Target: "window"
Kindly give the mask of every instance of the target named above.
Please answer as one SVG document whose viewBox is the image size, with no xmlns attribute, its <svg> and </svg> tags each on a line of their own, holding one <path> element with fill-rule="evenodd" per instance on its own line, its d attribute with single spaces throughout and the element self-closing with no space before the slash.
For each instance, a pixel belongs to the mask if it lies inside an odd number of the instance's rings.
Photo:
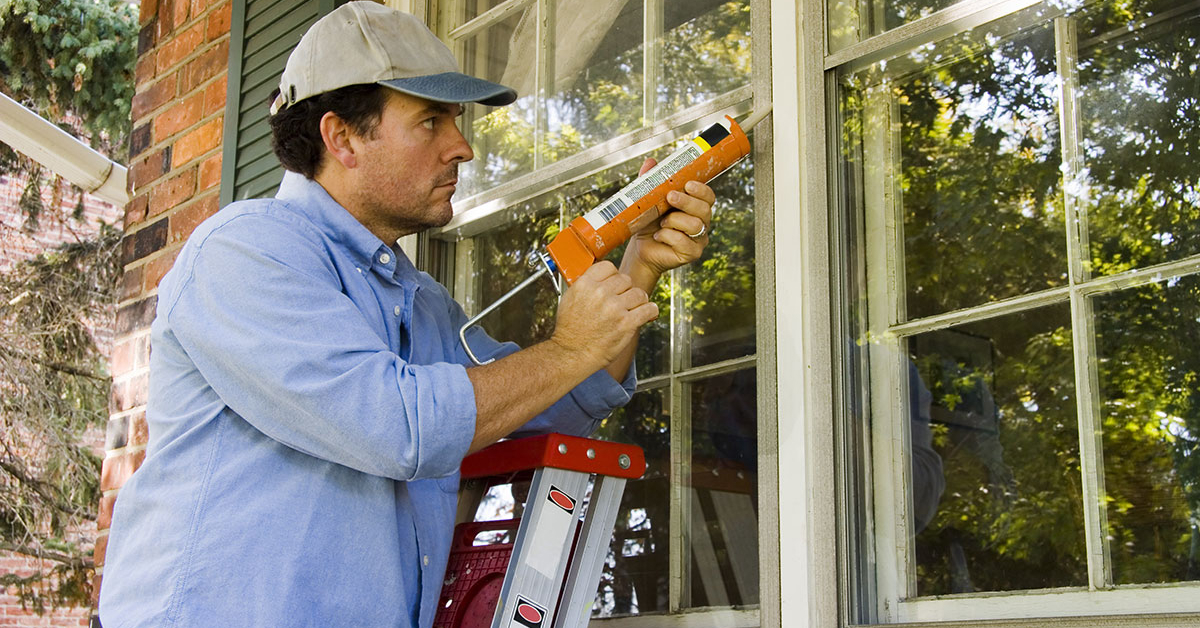
<svg viewBox="0 0 1200 628">
<path fill-rule="evenodd" d="M 857 472 L 843 475 L 864 502 L 843 509 L 856 514 L 851 598 L 869 600 L 848 614 L 862 623 L 1200 611 L 1200 408 L 1195 391 L 1200 371 L 1200 252 L 1196 236 L 1200 203 L 1195 164 L 1200 154 L 1200 2 L 1154 0 L 934 2 L 929 0 L 828 2 L 836 123 L 829 131 L 841 162 L 835 211 L 841 224 L 847 337 L 838 340 L 846 401 L 841 409 L 847 441 L 859 442 Z"/>
<path fill-rule="evenodd" d="M 575 217 L 596 206 L 635 175 L 644 156 L 663 157 L 678 140 L 694 135 L 724 115 L 741 116 L 753 108 L 750 0 L 684 2 L 605 0 L 470 0 L 437 4 L 437 27 L 469 73 L 510 85 L 521 95 L 515 104 L 500 108 L 469 106 L 461 124 L 475 150 L 475 160 L 462 166 L 454 220 L 432 236 L 423 249 L 469 311 L 479 311 L 532 272 L 525 260 Z M 639 390 L 630 404 L 605 421 L 597 437 L 641 445 L 650 465 L 644 478 L 628 484 L 593 615 L 601 617 L 659 615 L 699 609 L 703 621 L 735 626 L 757 626 L 758 587 L 756 311 L 755 161 L 751 156 L 711 183 L 719 196 L 710 244 L 703 260 L 663 278 L 654 297 L 661 317 L 642 331 L 637 359 Z M 556 296 L 549 281 L 533 286 L 481 322 L 493 337 L 529 345 L 552 333 Z M 653 618 L 633 623 L 655 626 Z"/>
</svg>

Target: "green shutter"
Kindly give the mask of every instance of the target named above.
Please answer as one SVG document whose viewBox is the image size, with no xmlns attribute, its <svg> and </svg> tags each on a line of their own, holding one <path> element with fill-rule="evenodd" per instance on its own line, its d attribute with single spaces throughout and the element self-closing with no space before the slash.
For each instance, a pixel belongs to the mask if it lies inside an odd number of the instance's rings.
<svg viewBox="0 0 1200 628">
<path fill-rule="evenodd" d="M 309 26 L 342 2 L 333 0 L 234 0 L 231 19 L 231 39 L 220 201 L 222 206 L 236 200 L 273 196 L 283 175 L 283 170 L 271 149 L 267 99 L 276 87 L 288 56 Z"/>
</svg>

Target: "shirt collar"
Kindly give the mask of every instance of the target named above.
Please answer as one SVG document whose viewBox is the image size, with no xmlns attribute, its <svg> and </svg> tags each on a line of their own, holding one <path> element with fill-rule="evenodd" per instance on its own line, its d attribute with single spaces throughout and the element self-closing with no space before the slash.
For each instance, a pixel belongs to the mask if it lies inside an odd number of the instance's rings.
<svg viewBox="0 0 1200 628">
<path fill-rule="evenodd" d="M 344 247 L 362 263 L 376 269 L 385 276 L 390 274 L 397 279 L 414 279 L 416 268 L 399 247 L 389 246 L 372 233 L 342 206 L 334 200 L 320 184 L 298 173 L 286 171 L 276 196 L 278 200 L 287 202 L 301 211 L 333 240 Z"/>
</svg>

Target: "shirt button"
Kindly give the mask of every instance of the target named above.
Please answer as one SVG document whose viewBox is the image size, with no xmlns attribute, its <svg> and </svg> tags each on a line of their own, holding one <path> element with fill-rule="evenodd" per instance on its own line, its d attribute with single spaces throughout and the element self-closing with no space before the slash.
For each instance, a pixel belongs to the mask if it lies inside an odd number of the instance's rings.
<svg viewBox="0 0 1200 628">
<path fill-rule="evenodd" d="M 401 314 L 401 307 L 397 305 L 397 306 L 394 307 L 394 315 L 396 316 L 400 316 Z"/>
<path fill-rule="evenodd" d="M 423 556 L 423 564 L 427 566 L 427 564 L 428 566 L 430 561 L 428 555 L 424 555 L 426 556 Z"/>
<path fill-rule="evenodd" d="M 380 263 L 385 264 L 389 263 L 391 257 L 388 253 L 384 253 L 379 256 L 379 259 Z"/>
</svg>

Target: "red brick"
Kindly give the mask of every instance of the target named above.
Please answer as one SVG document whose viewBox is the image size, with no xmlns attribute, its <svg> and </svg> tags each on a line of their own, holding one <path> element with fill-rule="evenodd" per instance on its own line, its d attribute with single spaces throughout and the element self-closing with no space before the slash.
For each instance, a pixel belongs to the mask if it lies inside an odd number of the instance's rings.
<svg viewBox="0 0 1200 628">
<path fill-rule="evenodd" d="M 102 579 L 101 574 L 97 573 L 93 579 L 91 595 L 91 609 L 97 609 L 98 607 L 99 597 Z M 95 625 L 100 626 L 98 617 Z M 87 626 L 92 624 L 80 624 L 80 626 Z"/>
<path fill-rule="evenodd" d="M 175 73 L 171 73 L 163 78 L 146 90 L 135 95 L 132 100 L 131 111 L 132 118 L 135 122 L 139 121 L 148 113 L 173 99 L 176 95 L 177 81 Z"/>
<path fill-rule="evenodd" d="M 143 294 L 142 278 L 142 266 L 138 266 L 130 269 L 126 269 L 122 275 L 119 300 L 127 300 L 135 298 Z"/>
<path fill-rule="evenodd" d="M 97 531 L 108 529 L 111 525 L 112 512 L 116 496 L 115 494 L 101 496 L 97 518 Z"/>
<path fill-rule="evenodd" d="M 196 168 L 192 167 L 185 170 L 180 174 L 158 185 L 151 191 L 148 216 L 153 217 L 175 207 L 193 196 L 196 182 Z"/>
<path fill-rule="evenodd" d="M 114 377 L 119 377 L 129 372 L 134 368 L 135 360 L 136 340 L 127 340 L 114 343 L 110 355 L 111 371 Z"/>
<path fill-rule="evenodd" d="M 195 203 L 183 209 L 170 216 L 170 229 L 168 239 L 169 243 L 177 243 L 185 241 L 194 229 L 207 218 L 215 213 L 219 207 L 219 195 L 214 191 Z"/>
<path fill-rule="evenodd" d="M 192 54 L 204 42 L 205 24 L 201 22 L 180 32 L 174 37 L 159 47 L 157 53 L 156 66 L 159 73 L 163 73 L 168 69 L 178 64 Z"/>
<path fill-rule="evenodd" d="M 127 453 L 106 456 L 102 464 L 100 490 L 105 491 L 120 488 L 133 472 L 133 460 L 131 455 Z"/>
<path fill-rule="evenodd" d="M 210 79 L 227 71 L 229 54 L 229 40 L 227 39 L 218 43 L 189 62 L 184 71 L 183 93 L 188 93 Z"/>
<path fill-rule="evenodd" d="M 104 563 L 108 539 L 108 533 L 98 535 L 95 541 L 93 556 L 94 558 L 94 563 L 96 567 L 102 567 Z"/>
<path fill-rule="evenodd" d="M 218 117 L 189 132 L 176 141 L 173 148 L 172 167 L 176 168 L 221 146 L 223 131 L 223 117 Z"/>
<path fill-rule="evenodd" d="M 181 100 L 177 100 L 167 109 L 154 118 L 154 142 L 161 142 L 170 136 L 174 135 L 196 124 L 201 119 L 204 101 L 203 94 L 196 94 Z"/>
<path fill-rule="evenodd" d="M 109 415 L 115 414 L 123 404 L 126 397 L 126 392 L 127 386 L 125 382 L 120 382 L 114 381 L 111 385 L 108 406 Z"/>
<path fill-rule="evenodd" d="M 138 337 L 136 341 L 134 358 L 135 356 L 134 364 L 135 368 L 145 368 L 149 366 L 149 361 L 151 348 L 150 335 L 146 334 Z"/>
<path fill-rule="evenodd" d="M 172 18 L 175 25 L 182 25 L 189 19 L 191 0 L 173 0 L 171 8 L 173 14 Z"/>
<path fill-rule="evenodd" d="M 205 89 L 204 94 L 204 115 L 206 116 L 224 109 L 225 107 L 227 95 L 227 85 L 228 77 L 224 76 L 208 85 Z"/>
<path fill-rule="evenodd" d="M 157 287 L 162 278 L 170 269 L 173 265 L 180 249 L 177 248 L 151 260 L 146 264 L 144 274 L 144 289 L 148 292 Z"/>
<path fill-rule="evenodd" d="M 208 158 L 201 163 L 199 169 L 199 190 L 202 191 L 219 184 L 221 179 L 222 155 L 219 151 L 218 153 Z"/>
<path fill-rule="evenodd" d="M 231 16 L 232 2 L 227 1 L 222 3 L 218 8 L 210 13 L 208 17 L 207 28 L 207 40 L 211 42 L 229 34 L 231 30 Z"/>
<path fill-rule="evenodd" d="M 128 446 L 144 445 L 148 443 L 148 425 L 146 421 L 144 411 L 141 411 L 130 416 Z"/>
<path fill-rule="evenodd" d="M 135 85 L 143 85 L 150 82 L 156 76 L 156 57 L 155 52 L 151 50 L 137 60 L 135 67 Z"/>
<path fill-rule="evenodd" d="M 158 5 L 158 0 L 141 0 L 140 5 L 139 22 L 139 26 L 143 26 L 156 16 Z"/>
<path fill-rule="evenodd" d="M 129 180 L 134 192 L 140 192 L 144 187 L 164 174 L 168 169 L 169 165 L 164 158 L 164 153 L 161 149 L 148 154 L 143 158 L 134 163 L 129 174 Z"/>
<path fill-rule="evenodd" d="M 127 230 L 131 225 L 142 221 L 146 218 L 148 209 L 149 195 L 145 193 L 135 196 L 128 206 L 125 215 L 123 227 Z"/>
<path fill-rule="evenodd" d="M 146 403 L 146 392 L 147 374 L 142 374 L 126 380 L 114 383 L 112 398 L 110 402 L 110 408 L 113 414 L 133 409 Z"/>
</svg>

